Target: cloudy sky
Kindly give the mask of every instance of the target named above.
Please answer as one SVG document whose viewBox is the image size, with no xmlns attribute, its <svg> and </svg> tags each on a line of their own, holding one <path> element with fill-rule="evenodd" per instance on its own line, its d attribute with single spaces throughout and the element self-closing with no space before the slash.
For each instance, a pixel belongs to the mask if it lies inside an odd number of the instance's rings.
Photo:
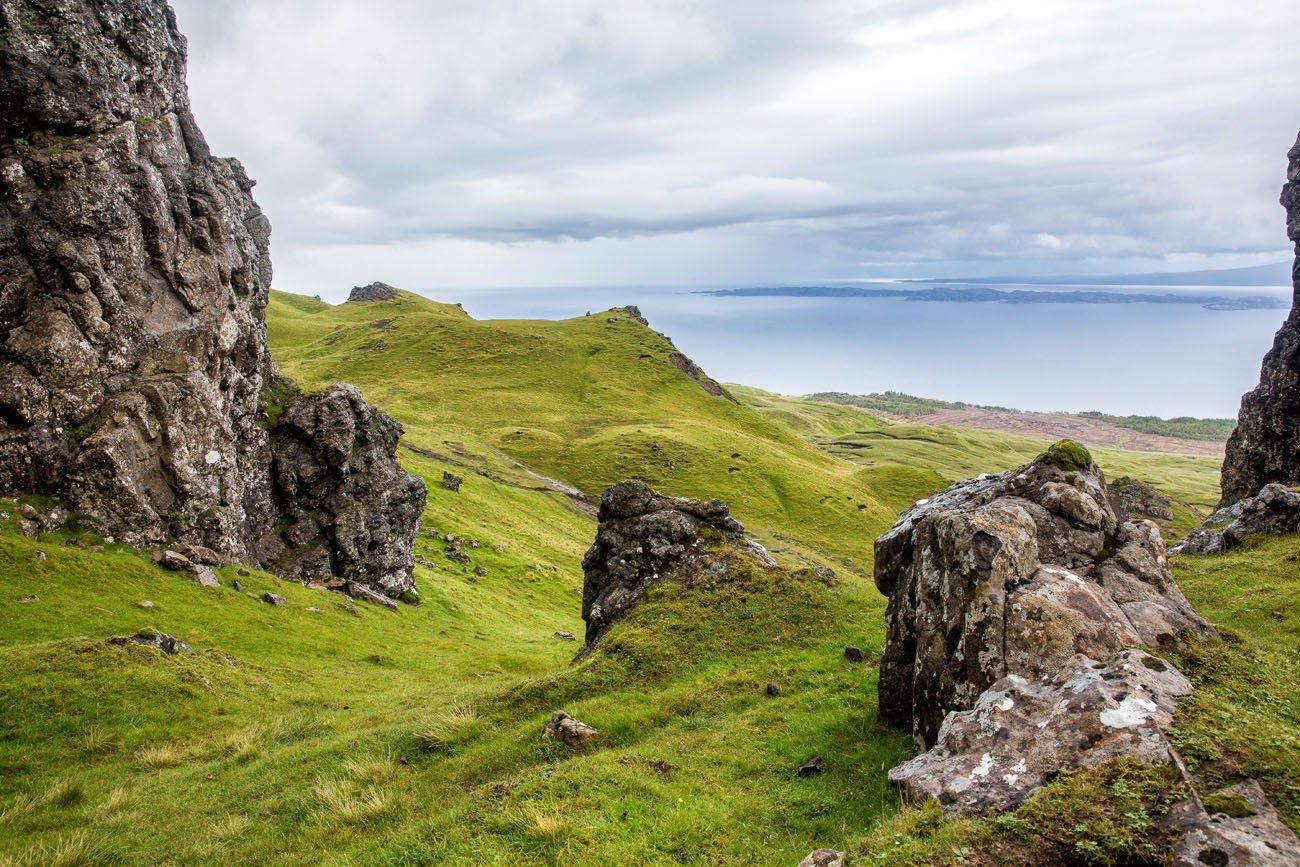
<svg viewBox="0 0 1300 867">
<path fill-rule="evenodd" d="M 1300 121 L 1299 3 L 1294 0 L 746 0 L 172 0 L 190 44 L 190 84 L 196 115 L 216 152 L 240 156 L 259 183 L 255 194 L 272 219 L 277 287 L 339 298 L 354 284 L 381 279 L 411 288 L 812 282 L 893 275 L 1064 274 L 1227 267 L 1279 261 L 1287 252 L 1276 196 Z"/>
</svg>

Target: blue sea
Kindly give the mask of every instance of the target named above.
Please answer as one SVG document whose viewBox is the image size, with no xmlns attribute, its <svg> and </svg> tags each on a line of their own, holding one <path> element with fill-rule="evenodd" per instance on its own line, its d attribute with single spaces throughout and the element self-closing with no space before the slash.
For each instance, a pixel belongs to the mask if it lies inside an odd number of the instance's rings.
<svg viewBox="0 0 1300 867">
<path fill-rule="evenodd" d="M 855 393 L 894 390 L 935 398 L 1042 411 L 1098 410 L 1111 413 L 1170 416 L 1235 417 L 1241 394 L 1257 383 L 1261 359 L 1286 314 L 1286 309 L 1213 311 L 1194 304 L 1031 304 L 917 302 L 904 299 L 710 296 L 675 287 L 420 290 L 438 301 L 461 301 L 475 318 L 562 318 L 636 303 L 652 324 L 719 381 L 738 382 L 789 395 L 832 390 Z M 1290 288 L 1177 287 L 1106 287 L 1107 291 L 1289 296 Z M 1095 287 L 1013 287 L 1051 290 Z"/>
</svg>

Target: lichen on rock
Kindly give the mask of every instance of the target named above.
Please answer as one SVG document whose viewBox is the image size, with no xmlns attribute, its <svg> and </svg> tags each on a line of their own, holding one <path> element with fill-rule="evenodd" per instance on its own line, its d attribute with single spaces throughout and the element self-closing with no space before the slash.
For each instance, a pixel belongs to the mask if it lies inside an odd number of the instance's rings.
<svg viewBox="0 0 1300 867">
<path fill-rule="evenodd" d="M 876 541 L 875 580 L 888 599 L 886 645 L 882 656 L 878 695 L 881 719 L 912 731 L 919 746 L 930 748 L 947 713 L 971 708 L 983 691 L 1008 674 L 1033 679 L 1054 672 L 1078 654 L 1104 660 L 1129 647 L 1159 644 L 1184 635 L 1212 637 L 1215 631 L 1189 606 L 1171 575 L 1160 530 L 1150 521 L 1119 522 L 1110 504 L 1103 475 L 1084 448 L 1061 443 L 1024 468 L 963 481 L 905 511 L 895 526 Z"/>
</svg>

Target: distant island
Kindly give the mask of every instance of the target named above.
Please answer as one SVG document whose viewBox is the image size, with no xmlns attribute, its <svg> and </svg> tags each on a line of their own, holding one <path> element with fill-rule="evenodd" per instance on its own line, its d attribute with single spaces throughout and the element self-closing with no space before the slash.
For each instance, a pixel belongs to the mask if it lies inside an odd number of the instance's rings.
<svg viewBox="0 0 1300 867">
<path fill-rule="evenodd" d="M 757 297 L 892 298 L 928 302 L 1031 304 L 1192 304 L 1216 311 L 1282 309 L 1289 307 L 1289 301 L 1281 296 L 1257 295 L 1206 295 L 1190 293 L 1125 293 L 1101 290 L 1007 290 L 978 286 L 939 286 L 923 288 L 840 286 L 788 286 L 784 287 L 756 287 L 697 291 L 693 294 L 720 296 Z"/>
</svg>

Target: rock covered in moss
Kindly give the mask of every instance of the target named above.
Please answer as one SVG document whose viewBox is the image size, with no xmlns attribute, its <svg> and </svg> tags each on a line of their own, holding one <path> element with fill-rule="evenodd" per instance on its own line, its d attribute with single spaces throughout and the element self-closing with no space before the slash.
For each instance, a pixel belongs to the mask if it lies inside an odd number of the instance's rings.
<svg viewBox="0 0 1300 867">
<path fill-rule="evenodd" d="M 1155 645 L 1182 635 L 1214 636 L 1214 631 L 1188 604 L 1171 575 L 1159 529 L 1149 521 L 1120 522 L 1109 501 L 1103 474 L 1083 447 L 1063 441 L 1022 469 L 963 481 L 905 511 L 893 528 L 876 540 L 875 581 L 888 600 L 886 642 L 881 662 L 878 696 L 881 719 L 911 731 L 920 747 L 931 747 L 947 713 L 972 708 L 981 693 L 1007 674 L 1033 679 L 1053 673 L 1079 653 L 1100 660 L 1138 644 Z"/>
<path fill-rule="evenodd" d="M 727 504 L 720 500 L 701 501 L 663 496 L 641 481 L 628 481 L 609 487 L 602 496 L 596 540 L 584 557 L 583 619 L 586 623 L 586 642 L 589 647 L 642 598 L 648 587 L 665 580 L 679 580 L 710 568 L 724 567 L 712 559 L 704 544 L 706 533 L 734 542 L 743 541 L 744 526 L 730 516 Z"/>
<path fill-rule="evenodd" d="M 1051 673 L 1032 680 L 1013 674 L 1000 679 L 980 695 L 973 709 L 949 713 L 938 734 L 934 748 L 889 771 L 889 779 L 905 788 L 914 799 L 932 798 L 948 811 L 1003 811 L 1014 807 L 1062 771 L 1084 769 L 1121 756 L 1158 764 L 1169 763 L 1173 752 L 1165 733 L 1172 721 L 1177 698 L 1191 693 L 1190 683 L 1172 666 L 1137 649 L 1121 653 L 1107 664 L 1079 654 Z"/>
<path fill-rule="evenodd" d="M 543 731 L 543 737 L 556 739 L 572 748 L 581 748 L 599 735 L 598 730 L 578 720 L 563 710 L 555 710 Z"/>
<path fill-rule="evenodd" d="M 97 524 L 102 533 L 141 548 L 175 540 L 215 551 L 220 559 L 267 561 L 267 544 L 281 525 L 316 507 L 272 486 L 273 419 L 263 412 L 281 400 L 266 342 L 264 315 L 271 278 L 268 221 L 250 195 L 254 185 L 237 161 L 213 157 L 191 112 L 185 81 L 185 43 L 165 0 L 44 0 L 35 14 L 22 2 L 0 0 L 0 137 L 0 432 L 0 493 L 35 492 L 57 496 Z M 372 509 L 377 497 L 359 497 L 362 507 L 345 521 L 369 526 L 363 531 L 324 530 L 325 560 L 378 587 L 406 586 L 392 576 L 414 543 L 404 515 L 386 516 Z M 396 468 L 392 437 L 380 429 L 359 466 L 346 454 L 327 469 L 349 480 L 399 480 L 398 499 L 413 497 L 414 484 Z M 360 554 L 348 546 L 386 534 L 379 553 Z M 338 401 L 328 397 L 294 399 L 328 414 Z M 328 451 L 333 433 L 317 427 L 316 452 Z M 391 429 L 369 407 L 356 417 Z M 280 439 L 303 443 L 296 429 L 285 428 Z"/>
<path fill-rule="evenodd" d="M 1287 236 L 1296 246 L 1297 255 L 1293 267 L 1293 303 L 1288 317 L 1276 334 L 1272 347 L 1264 357 L 1258 386 L 1242 398 L 1236 429 L 1228 441 L 1221 478 L 1222 506 L 1228 506 L 1240 500 L 1255 496 L 1268 483 L 1300 484 L 1300 141 L 1299 137 L 1296 144 L 1288 153 L 1289 165 L 1280 200 L 1286 211 Z"/>
<path fill-rule="evenodd" d="M 1190 798 L 1174 806 L 1161 824 L 1162 830 L 1175 835 L 1173 867 L 1300 867 L 1300 840 L 1280 819 L 1274 807 L 1256 781 L 1248 780 L 1206 796 L 1199 802 Z"/>
</svg>

